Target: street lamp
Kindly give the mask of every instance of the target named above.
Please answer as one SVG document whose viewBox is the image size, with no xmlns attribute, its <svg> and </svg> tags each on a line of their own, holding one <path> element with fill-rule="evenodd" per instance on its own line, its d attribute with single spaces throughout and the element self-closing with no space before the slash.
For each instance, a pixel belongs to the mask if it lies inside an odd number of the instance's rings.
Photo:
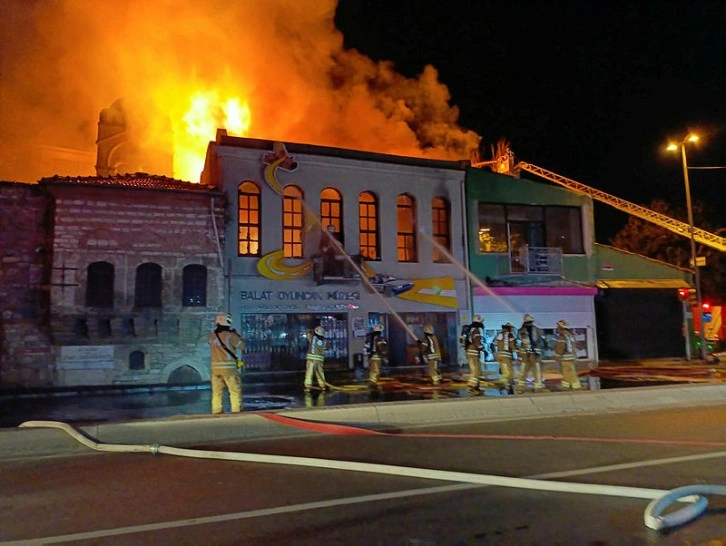
<svg viewBox="0 0 726 546">
<path fill-rule="evenodd" d="M 689 134 L 679 143 L 672 143 L 668 145 L 667 150 L 672 151 L 680 149 L 681 153 L 686 196 L 687 211 L 690 235 L 691 257 L 695 287 L 696 289 L 697 309 L 699 320 L 700 349 L 699 353 L 702 360 L 706 360 L 706 352 L 705 325 L 703 320 L 702 303 L 702 297 L 699 267 L 697 261 L 696 242 L 695 244 L 693 212 L 687 165 L 686 146 L 687 142 L 695 142 L 699 140 L 698 136 L 694 134 Z"/>
</svg>

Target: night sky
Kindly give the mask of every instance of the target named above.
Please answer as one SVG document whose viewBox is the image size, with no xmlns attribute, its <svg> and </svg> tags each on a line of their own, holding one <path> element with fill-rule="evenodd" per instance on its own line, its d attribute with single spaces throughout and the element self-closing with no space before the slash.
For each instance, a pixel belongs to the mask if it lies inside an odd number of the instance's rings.
<svg viewBox="0 0 726 546">
<path fill-rule="evenodd" d="M 392 60 L 397 72 L 412 78 L 432 64 L 451 93 L 451 103 L 460 109 L 459 125 L 479 134 L 488 148 L 502 138 L 509 140 L 518 160 L 525 161 L 647 207 L 653 198 L 663 198 L 676 207 L 685 208 L 685 192 L 680 155 L 664 151 L 667 141 L 683 137 L 690 131 L 698 132 L 702 138 L 697 147 L 688 148 L 688 166 L 726 166 L 726 2 L 713 1 L 679 2 L 610 2 L 441 1 L 339 0 L 335 24 L 344 35 L 346 48 L 353 48 L 375 60 Z M 692 169 L 689 174 L 693 198 L 709 207 L 712 221 L 726 227 L 726 169 Z M 595 204 L 597 240 L 606 244 L 628 217 L 606 205 Z"/>
</svg>

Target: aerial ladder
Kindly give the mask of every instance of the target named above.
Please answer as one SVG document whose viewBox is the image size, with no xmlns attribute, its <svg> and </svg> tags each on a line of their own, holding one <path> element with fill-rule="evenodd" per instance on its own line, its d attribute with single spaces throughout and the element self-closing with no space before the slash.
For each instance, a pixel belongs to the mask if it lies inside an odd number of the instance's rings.
<svg viewBox="0 0 726 546">
<path fill-rule="evenodd" d="M 524 162 L 514 163 L 513 154 L 509 151 L 499 150 L 494 161 L 471 163 L 475 167 L 490 166 L 496 172 L 518 176 L 521 171 L 526 171 L 558 184 L 578 193 L 584 194 L 594 199 L 607 204 L 621 211 L 669 230 L 679 235 L 690 238 L 691 234 L 690 225 L 642 206 L 627 201 L 535 165 Z M 722 252 L 726 252 L 726 238 L 694 227 L 693 232 L 693 240 L 716 249 Z"/>
</svg>

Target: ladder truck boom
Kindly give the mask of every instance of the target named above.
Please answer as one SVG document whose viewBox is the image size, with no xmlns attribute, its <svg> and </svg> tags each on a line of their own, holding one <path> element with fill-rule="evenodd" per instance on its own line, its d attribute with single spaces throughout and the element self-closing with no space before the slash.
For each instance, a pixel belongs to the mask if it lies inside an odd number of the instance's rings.
<svg viewBox="0 0 726 546">
<path fill-rule="evenodd" d="M 689 224 L 680 221 L 642 206 L 627 201 L 542 168 L 525 162 L 518 162 L 509 173 L 515 175 L 522 171 L 526 171 L 602 202 L 626 213 L 657 225 L 685 237 L 690 237 L 691 231 Z M 726 238 L 694 227 L 693 232 L 693 238 L 700 243 L 717 249 L 722 252 L 726 251 Z"/>
</svg>

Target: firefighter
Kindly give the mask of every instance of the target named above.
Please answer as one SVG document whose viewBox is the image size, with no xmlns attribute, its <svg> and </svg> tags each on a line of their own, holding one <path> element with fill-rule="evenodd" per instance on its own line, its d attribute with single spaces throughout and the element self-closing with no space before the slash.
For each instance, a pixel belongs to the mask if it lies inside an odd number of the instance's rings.
<svg viewBox="0 0 726 546">
<path fill-rule="evenodd" d="M 481 373 L 480 354 L 484 347 L 484 324 L 482 315 L 475 315 L 470 324 L 466 327 L 462 337 L 462 342 L 466 350 L 466 356 L 469 367 L 470 374 L 467 386 L 470 393 L 475 394 L 480 392 L 480 380 L 479 378 Z"/>
<path fill-rule="evenodd" d="M 566 320 L 559 320 L 557 323 L 557 335 L 555 349 L 555 360 L 561 365 L 562 375 L 561 388 L 576 390 L 581 388 L 581 386 L 576 369 L 577 354 L 576 353 L 576 339 Z"/>
<path fill-rule="evenodd" d="M 322 391 L 326 391 L 326 383 L 324 371 L 324 351 L 326 347 L 326 343 L 323 327 L 319 325 L 312 331 L 305 333 L 308 340 L 308 351 L 306 355 L 306 372 L 304 382 L 304 389 L 305 393 L 310 393 L 313 387 L 313 379 L 317 381 L 319 387 Z"/>
<path fill-rule="evenodd" d="M 225 386 L 229 392 L 230 406 L 231 412 L 236 413 L 241 411 L 242 403 L 242 390 L 241 379 L 237 369 L 243 367 L 243 362 L 238 357 L 238 352 L 245 349 L 245 341 L 232 327 L 232 318 L 229 313 L 220 312 L 215 319 L 215 330 L 209 334 L 208 340 L 211 351 L 211 361 L 210 370 L 212 394 L 212 414 L 219 414 L 223 412 L 223 400 Z"/>
<path fill-rule="evenodd" d="M 424 363 L 428 364 L 428 372 L 434 385 L 439 385 L 441 380 L 439 368 L 441 357 L 441 351 L 439 342 L 434 332 L 434 326 L 427 323 L 424 327 L 424 338 L 417 340 L 421 348 L 421 355 Z"/>
<path fill-rule="evenodd" d="M 517 381 L 522 388 L 530 371 L 534 371 L 534 388 L 539 389 L 543 388 L 542 371 L 542 351 L 544 343 L 544 336 L 542 330 L 534 324 L 535 318 L 530 314 L 524 314 L 523 323 L 521 327 L 518 331 L 518 338 L 520 349 L 521 366 Z"/>
<path fill-rule="evenodd" d="M 513 353 L 516 348 L 516 339 L 513 330 L 514 326 L 509 322 L 502 325 L 501 331 L 497 333 L 492 344 L 492 348 L 495 352 L 495 360 L 498 364 L 500 373 L 502 377 L 503 387 L 510 391 L 513 381 L 513 369 L 512 367 Z"/>
<path fill-rule="evenodd" d="M 369 387 L 372 389 L 378 389 L 378 381 L 380 374 L 382 361 L 387 354 L 387 342 L 383 335 L 384 328 L 382 324 L 376 324 L 371 331 L 367 334 L 365 346 L 368 358 L 369 368 Z"/>
</svg>

